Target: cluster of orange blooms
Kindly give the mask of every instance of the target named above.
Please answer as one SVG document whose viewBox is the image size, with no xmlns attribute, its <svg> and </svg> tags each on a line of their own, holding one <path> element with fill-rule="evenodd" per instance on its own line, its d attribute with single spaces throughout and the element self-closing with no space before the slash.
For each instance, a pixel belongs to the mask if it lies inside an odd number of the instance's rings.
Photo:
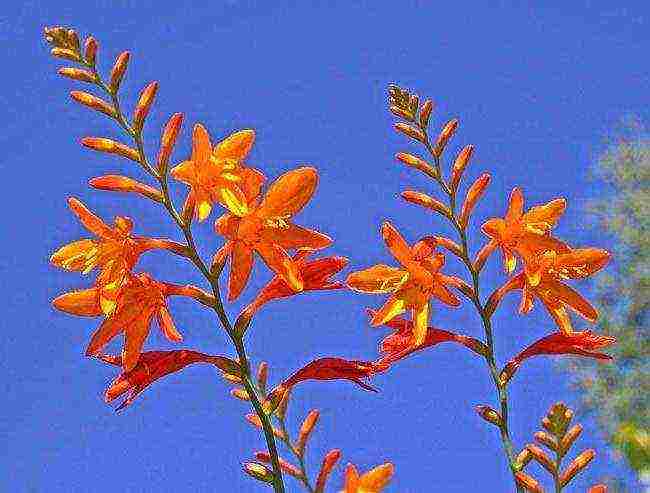
<svg viewBox="0 0 650 493">
<path fill-rule="evenodd" d="M 469 188 L 459 216 L 450 207 L 422 192 L 406 191 L 402 196 L 408 201 L 449 218 L 461 234 L 462 245 L 442 236 L 426 236 L 410 245 L 391 222 L 384 222 L 380 233 L 397 266 L 379 264 L 349 274 L 345 283 L 332 279 L 349 261 L 339 256 L 311 257 L 333 243 L 326 234 L 294 224 L 294 218 L 314 196 L 319 177 L 315 168 L 301 166 L 282 175 L 265 188 L 265 174 L 245 164 L 256 137 L 253 130 L 241 130 L 215 144 L 202 124 L 194 125 L 191 155 L 167 172 L 167 163 L 180 131 L 183 116 L 175 114 L 164 129 L 156 167 L 149 165 L 142 151 L 105 138 L 86 138 L 81 142 L 91 149 L 123 156 L 138 162 L 160 182 L 157 188 L 122 175 L 106 175 L 89 181 L 97 189 L 139 194 L 164 205 L 177 220 L 187 239 L 186 245 L 170 240 L 134 235 L 132 220 L 118 215 L 110 226 L 74 197 L 68 206 L 93 237 L 66 244 L 52 255 L 51 262 L 59 268 L 86 274 L 96 269 L 98 273 L 91 287 L 63 294 L 54 300 L 55 308 L 77 316 L 105 317 L 87 344 L 86 354 L 123 369 L 105 392 L 107 403 L 126 395 L 118 409 L 124 408 L 152 382 L 194 363 L 213 364 L 227 374 L 237 374 L 239 361 L 189 350 L 143 351 L 154 318 L 165 337 L 174 343 L 183 340 L 166 305 L 168 296 L 186 296 L 210 308 L 221 306 L 218 279 L 225 264 L 229 261 L 227 301 L 236 300 L 246 288 L 257 256 L 275 275 L 238 317 L 244 331 L 257 310 L 270 301 L 309 291 L 348 288 L 362 293 L 387 294 L 389 299 L 377 310 L 369 310 L 372 325 L 385 325 L 393 331 L 380 343 L 380 356 L 374 361 L 360 361 L 331 357 L 316 359 L 286 379 L 265 397 L 265 407 L 272 412 L 296 383 L 306 380 L 346 379 L 374 391 L 366 380 L 416 351 L 447 341 L 459 343 L 485 358 L 493 358 L 491 342 L 429 326 L 432 299 L 455 308 L 464 296 L 478 305 L 484 317 L 490 318 L 507 292 L 522 290 L 520 313 L 529 313 L 538 298 L 553 318 L 558 330 L 527 347 L 501 370 L 499 385 L 506 385 L 524 359 L 541 354 L 569 354 L 608 359 L 600 350 L 614 340 L 585 331 L 573 331 L 567 308 L 593 323 L 599 314 L 591 304 L 564 282 L 568 279 L 583 279 L 604 268 L 610 257 L 607 251 L 595 248 L 573 248 L 551 234 L 566 206 L 564 198 L 525 210 L 522 190 L 513 189 L 505 217 L 486 220 L 481 228 L 489 240 L 472 261 L 469 257 L 465 233 L 472 211 L 490 182 L 488 174 L 481 175 Z M 204 222 L 217 205 L 224 209 L 214 223 L 214 231 L 225 239 L 205 272 L 215 292 L 209 293 L 195 286 L 169 283 L 135 271 L 140 256 L 151 249 L 164 249 L 203 266 L 188 232 L 192 221 Z M 392 93 L 392 111 L 411 123 L 420 111 L 419 125 L 397 123 L 397 129 L 411 138 L 426 144 L 436 160 L 437 168 L 412 154 L 400 153 L 397 159 L 435 178 L 454 201 L 473 148 L 469 145 L 458 154 L 448 183 L 440 176 L 439 158 L 457 126 L 457 120 L 447 124 L 432 147 L 425 132 L 431 111 L 430 102 L 396 106 Z M 79 62 L 93 70 L 66 68 L 60 73 L 73 79 L 102 84 L 94 68 L 97 45 L 90 37 L 83 54 L 70 31 L 50 30 L 48 34 L 57 56 Z M 500 248 L 509 278 L 482 306 L 477 291 L 478 274 L 490 255 Z M 345 475 L 345 493 L 369 493 L 382 491 L 393 474 L 393 465 L 386 463 L 361 476 L 351 464 Z M 158 87 L 154 82 L 143 91 L 128 131 L 137 139 Z M 116 106 L 87 93 L 73 92 L 74 100 L 124 122 Z M 443 272 L 446 258 L 440 247 L 469 265 L 474 284 Z M 167 174 L 189 187 L 181 213 L 176 213 L 167 189 Z M 119 56 L 107 87 L 114 97 L 128 61 L 128 54 Z M 122 355 L 115 356 L 102 353 L 109 342 L 123 333 Z M 249 463 L 248 474 L 263 479 L 262 465 Z M 523 265 L 520 272 L 514 273 L 519 259 Z M 410 320 L 399 317 L 409 312 Z"/>
</svg>

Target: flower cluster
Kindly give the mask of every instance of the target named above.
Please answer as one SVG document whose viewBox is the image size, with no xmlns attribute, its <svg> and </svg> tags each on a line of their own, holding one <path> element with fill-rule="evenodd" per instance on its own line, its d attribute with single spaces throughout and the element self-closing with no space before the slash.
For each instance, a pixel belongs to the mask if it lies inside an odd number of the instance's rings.
<svg viewBox="0 0 650 493">
<path fill-rule="evenodd" d="M 314 409 L 305 417 L 296 441 L 289 436 L 285 419 L 292 388 L 308 380 L 348 380 L 366 391 L 377 391 L 368 381 L 412 354 L 445 342 L 458 343 L 485 360 L 495 385 L 500 411 L 485 405 L 475 407 L 479 416 L 499 429 L 514 482 L 528 491 L 542 491 L 538 482 L 522 470 L 533 458 L 553 474 L 558 492 L 593 459 L 593 450 L 582 453 L 560 474 L 560 461 L 582 429 L 567 428 L 572 415 L 561 404 L 554 407 L 543 423 L 548 433 L 535 438 L 558 454 L 555 464 L 533 443 L 516 456 L 508 427 L 507 385 L 523 362 L 536 355 L 576 355 L 604 361 L 611 359 L 599 351 L 615 342 L 613 338 L 574 330 L 567 308 L 593 324 L 599 312 L 566 282 L 586 278 L 600 271 L 611 258 L 607 251 L 596 248 L 573 248 L 552 233 L 565 209 L 564 198 L 525 210 L 521 189 L 513 189 L 505 217 L 486 220 L 481 228 L 489 241 L 473 256 L 469 254 L 468 228 L 474 210 L 491 182 L 490 174 L 483 173 L 468 187 L 461 205 L 458 194 L 475 147 L 469 145 L 458 151 L 447 178 L 443 176 L 442 157 L 460 122 L 454 118 L 445 124 L 434 142 L 428 136 L 433 103 L 396 86 L 390 87 L 390 111 L 403 120 L 395 124 L 396 131 L 425 146 L 430 158 L 399 152 L 396 159 L 436 182 L 447 201 L 417 190 L 405 190 L 401 196 L 408 202 L 446 219 L 457 234 L 457 241 L 431 232 L 409 243 L 389 220 L 381 225 L 381 236 L 394 260 L 391 265 L 381 263 L 350 273 L 344 283 L 334 277 L 347 266 L 348 258 L 316 255 L 334 242 L 324 233 L 295 224 L 295 219 L 315 195 L 319 177 L 315 167 L 297 166 L 268 184 L 265 174 L 247 163 L 256 137 L 254 130 L 244 128 L 215 143 L 203 123 L 194 124 L 190 156 L 170 168 L 170 161 L 183 121 L 183 114 L 173 114 L 164 128 L 156 161 L 150 162 L 144 150 L 142 131 L 159 86 L 153 81 L 142 90 L 130 120 L 119 105 L 119 89 L 131 55 L 127 51 L 118 56 L 107 82 L 103 80 L 96 67 L 98 43 L 89 36 L 82 47 L 75 31 L 53 27 L 45 32 L 54 56 L 74 62 L 78 67 L 64 67 L 58 72 L 67 78 L 91 84 L 109 98 L 73 90 L 73 100 L 116 121 L 133 141 L 130 145 L 103 137 L 82 138 L 84 147 L 135 161 L 145 172 L 152 185 L 121 174 L 99 176 L 89 181 L 94 189 L 135 194 L 161 205 L 177 225 L 184 242 L 133 235 L 133 220 L 119 215 L 110 226 L 74 197 L 68 200 L 69 207 L 92 237 L 75 241 L 58 249 L 49 259 L 56 267 L 84 274 L 97 270 L 95 279 L 83 289 L 62 294 L 52 302 L 57 309 L 81 317 L 104 317 L 88 343 L 86 354 L 121 369 L 104 394 L 107 403 L 123 398 L 117 409 L 124 409 L 153 382 L 198 362 L 215 366 L 234 387 L 232 395 L 252 405 L 246 420 L 263 431 L 268 447 L 242 466 L 246 474 L 284 492 L 283 473 L 296 478 L 310 492 L 322 492 L 342 453 L 336 448 L 327 453 L 313 483 L 305 471 L 305 448 L 320 414 Z M 254 379 L 243 338 L 257 312 L 274 300 L 284 299 L 309 291 L 331 291 L 346 288 L 362 293 L 389 295 L 381 307 L 368 310 L 371 326 L 387 326 L 391 331 L 380 343 L 375 361 L 351 360 L 331 356 L 315 358 L 267 392 L 268 366 L 262 362 Z M 166 304 L 170 296 L 187 296 L 213 311 L 230 340 L 236 357 L 216 356 L 189 349 L 144 350 L 154 318 L 165 337 L 174 344 L 183 341 Z M 529 313 L 538 298 L 554 320 L 556 330 L 522 350 L 498 370 L 491 319 L 504 296 L 515 289 L 523 292 L 519 312 Z M 196 266 L 210 290 L 154 279 L 149 273 L 136 271 L 140 257 L 153 248 L 171 252 Z M 476 308 L 486 337 L 463 334 L 429 325 L 435 302 L 458 308 L 464 300 Z M 273 275 L 232 322 L 222 300 L 220 279 L 228 262 L 227 302 L 239 299 L 245 292 L 257 256 Z M 345 472 L 344 493 L 381 493 L 391 480 L 395 467 L 387 462 L 361 475 L 351 463 Z M 480 292 L 480 273 L 495 250 L 500 249 L 508 279 L 483 302 Z M 192 229 L 210 217 L 216 207 L 220 210 L 212 229 L 223 241 L 208 263 L 199 255 Z M 171 197 L 169 177 L 188 187 L 182 207 L 178 211 Z M 446 273 L 445 264 L 451 257 L 467 268 L 467 279 Z M 119 335 L 123 335 L 121 355 L 105 354 L 106 347 Z M 295 460 L 281 458 L 275 441 L 283 442 Z M 591 491 L 605 491 L 600 484 Z"/>
</svg>

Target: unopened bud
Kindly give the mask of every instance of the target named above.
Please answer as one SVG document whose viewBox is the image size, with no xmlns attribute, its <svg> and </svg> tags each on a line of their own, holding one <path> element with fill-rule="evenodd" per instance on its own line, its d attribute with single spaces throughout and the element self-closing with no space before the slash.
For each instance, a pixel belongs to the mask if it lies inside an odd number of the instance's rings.
<svg viewBox="0 0 650 493">
<path fill-rule="evenodd" d="M 561 474 L 560 479 L 560 483 L 562 487 L 566 486 L 569 482 L 591 462 L 595 456 L 595 451 L 592 449 L 588 449 L 583 452 L 571 462 L 567 469 Z"/>
<path fill-rule="evenodd" d="M 486 421 L 500 428 L 503 424 L 502 416 L 496 411 L 490 407 L 485 405 L 478 405 L 474 407 L 478 415 Z"/>
<path fill-rule="evenodd" d="M 262 464 L 255 462 L 250 462 L 243 464 L 243 468 L 246 473 L 253 478 L 266 483 L 273 484 L 274 480 L 274 474 L 269 468 Z"/>
<path fill-rule="evenodd" d="M 111 71 L 110 77 L 109 88 L 111 93 L 115 94 L 118 90 L 122 80 L 127 67 L 130 56 L 129 52 L 125 51 L 120 54 L 117 58 L 115 63 Z"/>
<path fill-rule="evenodd" d="M 426 143 L 426 137 L 424 133 L 419 129 L 410 125 L 403 123 L 399 122 L 394 124 L 394 128 L 399 132 L 405 135 L 422 143 Z"/>
</svg>

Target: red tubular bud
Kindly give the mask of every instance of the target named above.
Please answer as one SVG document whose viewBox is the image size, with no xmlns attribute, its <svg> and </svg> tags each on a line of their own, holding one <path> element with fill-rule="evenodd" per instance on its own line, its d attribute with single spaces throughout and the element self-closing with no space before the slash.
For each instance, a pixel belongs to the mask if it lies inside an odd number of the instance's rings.
<svg viewBox="0 0 650 493">
<path fill-rule="evenodd" d="M 296 451 L 299 456 L 303 456 L 304 451 L 307 441 L 311 434 L 318 420 L 320 414 L 318 410 L 311 410 L 303 422 L 300 429 L 298 439 L 296 443 Z"/>
<path fill-rule="evenodd" d="M 171 116 L 166 125 L 162 134 L 159 152 L 157 160 L 157 167 L 158 171 L 162 176 L 166 173 L 168 162 L 182 124 L 183 116 L 181 113 L 176 113 Z"/>
<path fill-rule="evenodd" d="M 430 196 L 421 192 L 413 191 L 405 191 L 400 195 L 407 201 L 438 213 L 446 217 L 450 217 L 451 211 L 444 204 Z"/>
<path fill-rule="evenodd" d="M 136 131 L 140 131 L 148 114 L 157 92 L 158 88 L 158 82 L 154 81 L 147 85 L 141 93 L 134 112 L 133 121 L 133 126 Z"/>
<path fill-rule="evenodd" d="M 91 35 L 85 40 L 84 47 L 84 55 L 86 62 L 93 66 L 95 65 L 96 61 L 96 56 L 98 48 L 98 45 L 95 39 Z"/>
<path fill-rule="evenodd" d="M 129 52 L 125 51 L 120 54 L 117 58 L 115 63 L 111 71 L 110 78 L 109 87 L 110 91 L 114 94 L 118 91 L 120 85 L 127 67 L 130 56 Z"/>
<path fill-rule="evenodd" d="M 452 119 L 444 126 L 438 137 L 433 149 L 433 153 L 436 157 L 440 157 L 446 146 L 448 142 L 455 133 L 458 127 L 459 123 L 458 119 Z"/>
<path fill-rule="evenodd" d="M 474 145 L 467 145 L 460 151 L 455 161 L 452 169 L 451 182 L 451 190 L 454 191 L 458 188 L 462 175 L 473 153 L 474 149 Z"/>
<path fill-rule="evenodd" d="M 72 91 L 70 94 L 72 99 L 83 105 L 100 112 L 110 117 L 115 118 L 116 116 L 116 112 L 113 106 L 97 97 L 91 94 L 85 92 L 79 91 Z"/>
<path fill-rule="evenodd" d="M 478 178 L 472 185 L 468 191 L 461 210 L 459 221 L 461 228 L 465 229 L 467 226 L 471 212 L 489 184 L 491 177 L 489 174 L 485 173 Z"/>
<path fill-rule="evenodd" d="M 325 486 L 327 480 L 329 475 L 333 469 L 340 458 L 341 454 L 340 450 L 334 449 L 327 453 L 323 461 L 319 474 L 317 478 L 315 489 L 315 493 L 323 493 Z"/>
</svg>

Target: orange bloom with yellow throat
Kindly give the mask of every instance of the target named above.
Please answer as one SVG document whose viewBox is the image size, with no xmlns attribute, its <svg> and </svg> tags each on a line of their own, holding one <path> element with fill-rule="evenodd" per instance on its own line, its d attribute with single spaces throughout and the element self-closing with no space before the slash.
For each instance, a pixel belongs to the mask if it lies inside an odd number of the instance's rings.
<svg viewBox="0 0 650 493">
<path fill-rule="evenodd" d="M 555 199 L 543 205 L 533 207 L 524 213 L 524 202 L 523 193 L 518 187 L 511 192 L 508 208 L 504 218 L 493 218 L 486 221 L 482 226 L 483 232 L 493 240 L 502 250 L 505 268 L 508 273 L 514 272 L 517 264 L 516 254 L 525 260 L 529 257 L 546 250 L 552 250 L 560 252 L 568 251 L 568 247 L 560 241 L 550 236 L 550 232 L 566 209 L 566 200 L 562 198 Z"/>
<path fill-rule="evenodd" d="M 285 173 L 272 183 L 260 202 L 258 198 L 262 182 L 249 181 L 244 183 L 244 191 L 248 206 L 245 212 L 236 208 L 229 208 L 230 212 L 220 217 L 215 224 L 215 231 L 229 240 L 216 255 L 221 257 L 230 256 L 231 264 L 228 288 L 228 298 L 231 302 L 239 296 L 248 282 L 253 264 L 255 252 L 259 255 L 268 267 L 274 272 L 295 292 L 303 291 L 304 284 L 299 265 L 291 257 L 287 251 L 300 248 L 321 249 L 330 245 L 332 241 L 329 237 L 316 231 L 292 224 L 291 218 L 301 211 L 314 194 L 318 180 L 318 175 L 315 169 L 310 167 L 301 167 Z"/>
<path fill-rule="evenodd" d="M 181 255 L 185 254 L 185 246 L 170 240 L 132 236 L 133 222 L 129 217 L 116 216 L 114 226 L 109 226 L 100 218 L 89 210 L 82 202 L 75 198 L 68 198 L 68 205 L 86 229 L 95 235 L 96 239 L 84 239 L 72 242 L 58 249 L 50 258 L 51 263 L 61 268 L 86 274 L 98 267 L 100 271 L 95 284 L 98 288 L 97 294 L 101 310 L 108 315 L 113 311 L 118 290 L 127 275 L 136 264 L 141 254 L 151 249 L 159 248 L 169 250 Z M 76 310 L 83 315 L 88 309 L 86 301 Z"/>
<path fill-rule="evenodd" d="M 378 264 L 370 268 L 352 273 L 347 277 L 347 284 L 351 289 L 365 293 L 382 294 L 387 293 L 392 294 L 387 302 L 376 312 L 371 321 L 374 326 L 382 325 L 409 309 L 413 311 L 414 330 L 413 335 L 416 346 L 422 344 L 426 338 L 429 316 L 429 300 L 434 297 L 450 306 L 458 306 L 461 302 L 446 286 L 455 284 L 453 278 L 440 273 L 445 260 L 444 255 L 435 251 L 435 240 L 431 238 L 421 240 L 411 247 L 392 224 L 385 222 L 381 229 L 384 240 L 391 254 L 400 263 L 400 267 L 393 267 L 383 264 Z"/>
<path fill-rule="evenodd" d="M 390 463 L 385 463 L 365 473 L 360 475 L 356 467 L 352 464 L 348 464 L 345 475 L 345 485 L 344 490 L 340 493 L 381 493 L 389 483 L 394 473 L 394 466 Z"/>
<path fill-rule="evenodd" d="M 190 191 L 186 199 L 184 210 L 192 210 L 199 221 L 205 220 L 209 215 L 215 202 L 227 208 L 242 214 L 248 211 L 247 203 L 242 183 L 251 178 L 251 174 L 262 175 L 258 171 L 243 166 L 243 162 L 251 150 L 255 137 L 254 130 L 245 130 L 234 133 L 213 147 L 208 132 L 201 124 L 196 124 L 193 131 L 192 153 L 190 159 L 182 162 L 171 170 L 171 176 L 189 186 Z"/>
</svg>

